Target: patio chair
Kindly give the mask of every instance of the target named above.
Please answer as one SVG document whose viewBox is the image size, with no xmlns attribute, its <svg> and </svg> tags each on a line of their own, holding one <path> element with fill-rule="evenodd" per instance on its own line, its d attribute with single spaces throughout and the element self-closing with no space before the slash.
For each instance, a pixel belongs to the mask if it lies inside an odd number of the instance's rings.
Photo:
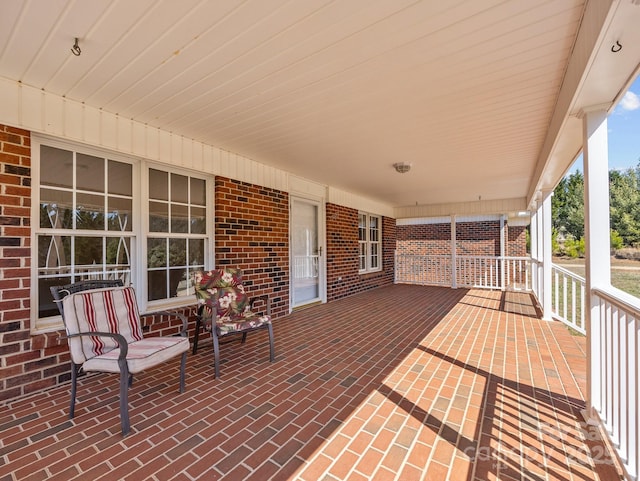
<svg viewBox="0 0 640 481">
<path fill-rule="evenodd" d="M 215 377 L 220 378 L 220 341 L 223 337 L 241 334 L 241 342 L 245 343 L 248 332 L 260 330 L 267 330 L 269 335 L 270 355 L 270 362 L 275 360 L 274 347 L 274 339 L 270 308 L 270 299 L 268 295 L 256 296 L 252 298 L 248 297 L 242 284 L 242 273 L 241 269 L 225 268 L 205 272 L 201 271 L 195 274 L 195 289 L 199 305 L 196 317 L 196 325 L 193 350 L 193 354 L 197 353 L 200 329 L 210 330 L 213 340 Z M 265 312 L 258 313 L 254 312 L 255 306 L 261 302 Z"/>
<path fill-rule="evenodd" d="M 181 354 L 179 389 L 184 393 L 186 356 L 189 349 L 186 317 L 179 313 L 163 311 L 139 315 L 134 288 L 124 287 L 119 279 L 98 281 L 83 281 L 50 288 L 65 325 L 71 357 L 71 397 L 69 418 L 74 418 L 78 374 L 80 370 L 115 373 L 120 374 L 120 411 L 122 435 L 126 436 L 130 430 L 128 407 L 128 388 L 132 385 L 133 375 L 158 365 Z M 143 338 L 141 317 L 154 316 L 159 314 L 179 317 L 183 323 L 178 336 Z"/>
</svg>

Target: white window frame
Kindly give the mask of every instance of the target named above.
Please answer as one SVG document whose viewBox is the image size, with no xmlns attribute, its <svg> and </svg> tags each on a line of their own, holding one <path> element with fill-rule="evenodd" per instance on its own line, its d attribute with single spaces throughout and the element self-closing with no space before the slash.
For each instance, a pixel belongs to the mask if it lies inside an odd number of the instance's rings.
<svg viewBox="0 0 640 481">
<path fill-rule="evenodd" d="M 31 134 L 32 184 L 31 229 L 30 236 L 32 249 L 31 258 L 31 330 L 33 334 L 55 331 L 64 328 L 60 315 L 39 318 L 38 299 L 38 250 L 37 235 L 48 234 L 50 229 L 40 227 L 40 190 L 41 186 L 40 155 L 41 145 L 43 145 L 121 162 L 132 164 L 132 193 L 133 197 L 132 214 L 132 229 L 126 233 L 131 239 L 130 253 L 131 283 L 135 288 L 140 311 L 143 312 L 194 305 L 196 295 L 190 295 L 147 302 L 147 237 L 156 233 L 149 233 L 148 204 L 148 170 L 152 168 L 178 174 L 204 179 L 206 192 L 206 233 L 204 263 L 207 268 L 213 267 L 214 251 L 214 179 L 213 175 L 152 161 L 131 155 L 125 155 L 112 151 L 37 134 Z"/>
<path fill-rule="evenodd" d="M 383 258 L 382 247 L 382 216 L 363 212 L 358 212 L 358 239 L 359 247 L 358 256 L 359 274 L 382 271 Z M 372 239 L 373 219 L 377 220 L 377 239 Z M 361 221 L 364 220 L 364 233 L 361 232 Z M 377 259 L 378 266 L 374 266 L 374 259 Z M 363 254 L 365 260 L 363 268 L 362 264 L 362 258 Z"/>
</svg>

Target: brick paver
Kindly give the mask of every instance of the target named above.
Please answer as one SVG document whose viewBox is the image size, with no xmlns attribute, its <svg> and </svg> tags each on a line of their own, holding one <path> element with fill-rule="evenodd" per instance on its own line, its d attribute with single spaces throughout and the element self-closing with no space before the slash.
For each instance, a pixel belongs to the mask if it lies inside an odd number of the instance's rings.
<svg viewBox="0 0 640 481">
<path fill-rule="evenodd" d="M 222 378 L 214 379 L 209 339 L 188 361 L 186 393 L 177 393 L 178 363 L 138 375 L 130 392 L 131 435 L 122 439 L 118 416 L 116 376 L 101 374 L 81 378 L 75 420 L 68 421 L 68 384 L 5 403 L 0 410 L 0 481 L 24 479 L 279 480 L 463 480 L 621 480 L 608 452 L 580 418 L 585 386 L 585 342 L 558 323 L 539 320 L 528 294 L 399 285 L 374 290 L 294 313 L 274 321 L 277 361 L 269 364 L 266 333 L 253 333 L 244 345 L 236 343 L 222 345 Z"/>
</svg>

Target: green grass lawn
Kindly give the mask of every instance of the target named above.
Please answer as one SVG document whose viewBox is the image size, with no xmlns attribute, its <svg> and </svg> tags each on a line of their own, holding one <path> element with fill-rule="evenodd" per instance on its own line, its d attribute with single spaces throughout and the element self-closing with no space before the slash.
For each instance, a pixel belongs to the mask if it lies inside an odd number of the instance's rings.
<svg viewBox="0 0 640 481">
<path fill-rule="evenodd" d="M 613 286 L 634 296 L 640 298 L 640 262 L 631 260 L 622 260 L 612 258 L 611 281 Z M 558 264 L 571 271 L 585 278 L 584 259 L 554 258 L 553 260 L 554 264 Z"/>
</svg>

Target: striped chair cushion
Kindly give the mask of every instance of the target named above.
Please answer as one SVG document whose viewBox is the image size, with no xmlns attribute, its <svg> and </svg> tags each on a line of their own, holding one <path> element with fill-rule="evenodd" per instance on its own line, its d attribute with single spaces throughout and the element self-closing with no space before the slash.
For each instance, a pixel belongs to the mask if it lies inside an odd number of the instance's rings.
<svg viewBox="0 0 640 481">
<path fill-rule="evenodd" d="M 82 332 L 95 331 L 121 334 L 129 344 L 143 339 L 138 308 L 134 289 L 130 287 L 111 288 L 83 291 L 66 296 L 63 301 L 66 332 L 70 335 Z M 117 348 L 117 342 L 113 339 L 105 337 L 87 336 L 69 338 L 70 353 L 75 364 L 82 364 L 88 359 L 103 355 Z"/>
<path fill-rule="evenodd" d="M 189 350 L 190 346 L 188 337 L 152 337 L 128 344 L 127 363 L 129 372 L 133 374 L 143 371 Z M 119 373 L 118 358 L 121 349 L 114 349 L 106 353 L 92 358 L 86 361 L 83 365 L 83 371 L 94 371 Z"/>
</svg>

